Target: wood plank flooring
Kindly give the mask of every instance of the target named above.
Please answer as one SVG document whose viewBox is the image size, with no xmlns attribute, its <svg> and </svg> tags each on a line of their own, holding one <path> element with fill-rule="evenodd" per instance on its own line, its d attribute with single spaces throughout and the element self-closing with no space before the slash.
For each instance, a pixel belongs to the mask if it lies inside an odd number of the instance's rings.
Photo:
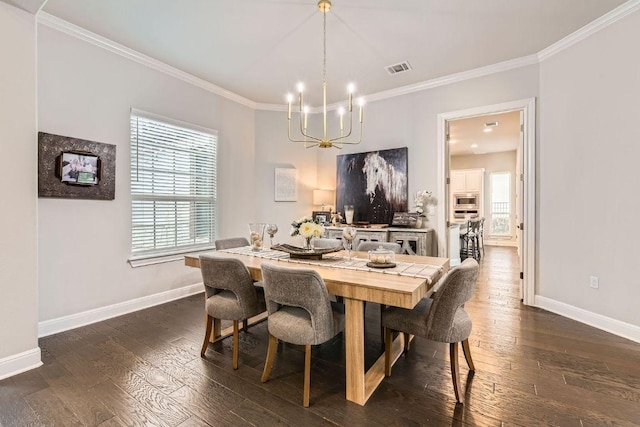
<svg viewBox="0 0 640 427">
<path fill-rule="evenodd" d="M 301 407 L 304 359 L 303 348 L 284 344 L 278 351 L 270 380 L 266 383 L 259 382 L 269 341 L 265 322 L 240 335 L 239 370 L 231 370 L 231 339 L 210 345 L 204 360 L 198 354 L 204 332 L 203 295 L 198 295 L 41 339 L 43 367 L 0 381 L 0 426 L 220 426 L 321 425 L 360 426 L 396 425 L 467 426 L 640 426 L 640 345 L 543 310 L 525 307 L 520 302 L 517 280 L 519 268 L 514 248 L 487 247 L 474 297 L 466 306 L 474 323 L 470 344 L 476 368 L 475 375 L 469 375 L 465 362 L 460 361 L 466 404 L 456 406 L 450 376 L 447 345 L 416 338 L 410 352 L 398 359 L 391 377 L 386 379 L 364 407 L 345 401 L 344 335 L 313 349 L 311 380 L 311 408 Z M 367 304 L 367 364 L 371 364 L 381 352 L 378 305 Z"/>
</svg>

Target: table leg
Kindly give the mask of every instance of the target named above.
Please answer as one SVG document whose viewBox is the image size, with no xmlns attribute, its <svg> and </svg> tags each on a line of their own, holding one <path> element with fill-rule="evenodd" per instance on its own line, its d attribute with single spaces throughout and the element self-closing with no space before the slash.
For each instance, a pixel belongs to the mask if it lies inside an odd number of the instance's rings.
<svg viewBox="0 0 640 427">
<path fill-rule="evenodd" d="M 385 354 L 383 353 L 369 369 L 365 372 L 364 355 L 364 302 L 344 297 L 346 316 L 345 335 L 346 357 L 345 365 L 346 373 L 346 399 L 364 406 L 374 392 L 385 377 Z M 397 338 L 390 345 L 390 365 L 394 364 L 402 353 L 405 345 L 405 338 L 403 334 L 399 334 Z"/>
<path fill-rule="evenodd" d="M 344 297 L 346 314 L 345 323 L 345 336 L 346 358 L 345 364 L 346 374 L 346 396 L 347 400 L 363 405 L 366 403 L 365 390 L 364 342 L 364 308 L 363 301 Z"/>
</svg>

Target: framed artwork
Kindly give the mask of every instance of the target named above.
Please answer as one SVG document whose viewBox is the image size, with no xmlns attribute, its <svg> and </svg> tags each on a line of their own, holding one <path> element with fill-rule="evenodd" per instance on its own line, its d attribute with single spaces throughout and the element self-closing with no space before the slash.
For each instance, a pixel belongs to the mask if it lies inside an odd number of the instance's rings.
<svg viewBox="0 0 640 427">
<path fill-rule="evenodd" d="M 327 211 L 314 211 L 313 210 L 312 215 L 313 220 L 318 222 L 322 224 L 326 224 L 330 222 L 331 218 L 331 212 Z"/>
<path fill-rule="evenodd" d="M 45 197 L 77 199 L 110 200 L 115 199 L 116 153 L 116 145 L 108 144 L 78 138 L 39 132 L 38 137 L 38 197 Z"/>
<path fill-rule="evenodd" d="M 274 201 L 297 201 L 297 169 L 293 168 L 275 168 Z"/>
<path fill-rule="evenodd" d="M 354 222 L 365 221 L 374 224 L 391 224 L 395 212 L 408 212 L 408 148 L 401 148 L 351 154 L 337 155 L 337 164 L 336 210 L 343 213 L 345 205 L 354 205 Z"/>
</svg>

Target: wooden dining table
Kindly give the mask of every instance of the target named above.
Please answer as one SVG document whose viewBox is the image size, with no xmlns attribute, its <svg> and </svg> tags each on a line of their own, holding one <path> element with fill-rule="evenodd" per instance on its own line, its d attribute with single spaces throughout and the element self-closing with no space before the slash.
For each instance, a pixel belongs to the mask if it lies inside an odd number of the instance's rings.
<svg viewBox="0 0 640 427">
<path fill-rule="evenodd" d="M 219 251 L 209 253 L 241 260 L 245 264 L 254 280 L 262 280 L 261 264 L 265 262 L 294 267 L 315 269 L 322 277 L 329 293 L 343 298 L 345 306 L 345 341 L 346 399 L 361 405 L 365 404 L 384 378 L 384 352 L 367 371 L 365 363 L 364 304 L 369 302 L 411 309 L 432 290 L 438 281 L 449 269 L 449 258 L 444 258 L 407 255 L 396 255 L 396 261 L 430 265 L 435 267 L 427 278 L 406 276 L 394 274 L 384 274 L 378 271 L 369 271 L 337 268 L 326 265 L 296 264 L 253 256 Z M 392 345 L 392 364 L 400 357 L 404 348 L 404 334 L 398 334 Z M 185 266 L 200 268 L 199 254 L 185 255 Z M 367 258 L 367 253 L 352 252 L 354 257 Z M 346 256 L 346 252 L 337 252 L 337 256 Z M 220 334 L 219 328 L 215 333 Z"/>
</svg>

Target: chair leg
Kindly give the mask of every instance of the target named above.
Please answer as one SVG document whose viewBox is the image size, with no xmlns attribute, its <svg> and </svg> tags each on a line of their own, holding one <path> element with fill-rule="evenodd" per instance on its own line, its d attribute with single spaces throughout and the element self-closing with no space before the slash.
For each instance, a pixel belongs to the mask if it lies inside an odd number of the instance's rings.
<svg viewBox="0 0 640 427">
<path fill-rule="evenodd" d="M 310 389 L 310 378 L 311 356 L 311 345 L 305 345 L 305 362 L 304 379 L 303 402 L 303 407 L 309 407 Z"/>
<path fill-rule="evenodd" d="M 206 330 L 203 344 L 201 350 L 201 357 L 204 357 L 206 350 L 207 350 L 211 334 L 212 329 L 213 319 L 210 315 L 206 314 Z"/>
<path fill-rule="evenodd" d="M 406 332 L 403 332 L 404 344 L 404 351 L 407 352 L 410 350 L 410 334 Z"/>
<path fill-rule="evenodd" d="M 460 381 L 459 376 L 458 353 L 458 343 L 450 343 L 450 360 L 452 377 L 454 392 L 456 399 L 457 403 L 463 403 L 461 392 Z"/>
<path fill-rule="evenodd" d="M 384 327 L 385 335 L 385 376 L 388 377 L 391 375 L 391 348 L 393 333 L 391 329 Z"/>
<path fill-rule="evenodd" d="M 242 325 L 242 331 L 246 333 L 248 331 L 249 325 L 248 319 L 244 319 Z"/>
<path fill-rule="evenodd" d="M 270 334 L 269 337 L 269 341 L 268 350 L 262 377 L 261 378 L 261 382 L 265 382 L 267 381 L 271 371 L 276 351 L 278 345 L 278 341 L 276 337 Z"/>
<path fill-rule="evenodd" d="M 233 353 L 232 360 L 232 368 L 235 370 L 239 369 L 238 368 L 238 355 L 239 337 L 238 339 L 239 331 L 239 321 L 235 320 L 233 322 L 233 344 L 232 355 Z"/>
<path fill-rule="evenodd" d="M 468 339 L 465 339 L 462 343 L 463 352 L 468 365 L 471 371 L 475 371 L 475 369 L 473 361 L 471 355 L 470 347 Z"/>
</svg>

